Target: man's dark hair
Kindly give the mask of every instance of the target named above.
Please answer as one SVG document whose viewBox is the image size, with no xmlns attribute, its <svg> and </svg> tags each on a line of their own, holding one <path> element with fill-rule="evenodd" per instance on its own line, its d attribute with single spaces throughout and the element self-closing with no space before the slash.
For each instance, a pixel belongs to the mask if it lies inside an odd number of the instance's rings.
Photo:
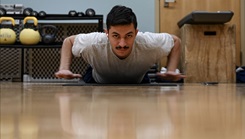
<svg viewBox="0 0 245 139">
<path fill-rule="evenodd" d="M 108 14 L 107 16 L 106 23 L 107 29 L 109 30 L 111 26 L 122 25 L 128 25 L 132 23 L 134 24 L 134 28 L 137 29 L 137 19 L 135 14 L 132 10 L 131 8 L 125 6 L 117 5 L 115 6 L 114 6 Z"/>
</svg>

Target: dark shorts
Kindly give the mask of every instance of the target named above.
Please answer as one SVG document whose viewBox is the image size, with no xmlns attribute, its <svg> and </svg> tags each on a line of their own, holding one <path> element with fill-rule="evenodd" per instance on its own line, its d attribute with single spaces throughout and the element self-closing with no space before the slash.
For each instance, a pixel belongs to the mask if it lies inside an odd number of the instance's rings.
<svg viewBox="0 0 245 139">
<path fill-rule="evenodd" d="M 92 74 L 92 68 L 93 67 L 89 66 L 84 76 L 83 77 L 84 82 L 89 83 L 96 83 L 96 82 L 93 77 Z M 140 82 L 143 83 L 150 83 L 150 78 L 148 77 L 148 73 L 146 73 L 142 81 Z"/>
</svg>

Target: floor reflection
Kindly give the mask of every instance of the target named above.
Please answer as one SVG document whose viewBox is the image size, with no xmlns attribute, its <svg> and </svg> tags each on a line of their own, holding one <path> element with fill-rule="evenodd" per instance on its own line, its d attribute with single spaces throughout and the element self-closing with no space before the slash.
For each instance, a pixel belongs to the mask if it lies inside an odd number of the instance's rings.
<svg viewBox="0 0 245 139">
<path fill-rule="evenodd" d="M 207 86 L 199 84 L 178 86 L 179 87 L 166 87 L 108 86 L 63 87 L 58 84 L 28 84 L 22 85 L 13 83 L 8 86 L 7 84 L 1 85 L 0 92 L 0 123 L 1 139 L 79 139 L 83 138 L 90 139 L 208 139 L 245 139 L 245 106 L 244 85 L 221 84 L 213 86 Z"/>
</svg>

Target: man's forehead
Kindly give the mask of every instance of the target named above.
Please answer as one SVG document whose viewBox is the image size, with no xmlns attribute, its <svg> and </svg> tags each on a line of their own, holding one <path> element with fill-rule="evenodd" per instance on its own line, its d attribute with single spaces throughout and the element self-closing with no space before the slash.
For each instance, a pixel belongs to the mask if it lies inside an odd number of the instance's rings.
<svg viewBox="0 0 245 139">
<path fill-rule="evenodd" d="M 110 33 L 115 34 L 121 35 L 123 33 L 118 32 L 114 32 L 116 31 Z M 134 31 L 130 31 L 130 32 L 124 34 L 132 34 L 133 32 Z"/>
<path fill-rule="evenodd" d="M 134 33 L 135 31 L 135 29 L 133 25 L 131 24 L 129 25 L 123 25 L 111 26 L 111 27 L 108 31 L 109 33 L 116 34 L 121 34 L 119 35 Z"/>
</svg>

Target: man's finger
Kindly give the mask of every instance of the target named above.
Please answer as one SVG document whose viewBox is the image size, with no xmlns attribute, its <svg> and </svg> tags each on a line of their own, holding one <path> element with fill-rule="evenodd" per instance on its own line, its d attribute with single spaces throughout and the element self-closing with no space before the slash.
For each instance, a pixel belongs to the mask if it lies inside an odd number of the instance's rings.
<svg viewBox="0 0 245 139">
<path fill-rule="evenodd" d="M 179 73 L 168 72 L 164 73 L 157 73 L 157 76 L 159 76 L 164 79 L 166 80 L 177 81 L 183 78 L 187 78 L 185 77 L 187 76 Z"/>
<path fill-rule="evenodd" d="M 73 74 L 73 77 L 76 78 L 81 78 L 82 77 L 81 74 Z"/>
</svg>

